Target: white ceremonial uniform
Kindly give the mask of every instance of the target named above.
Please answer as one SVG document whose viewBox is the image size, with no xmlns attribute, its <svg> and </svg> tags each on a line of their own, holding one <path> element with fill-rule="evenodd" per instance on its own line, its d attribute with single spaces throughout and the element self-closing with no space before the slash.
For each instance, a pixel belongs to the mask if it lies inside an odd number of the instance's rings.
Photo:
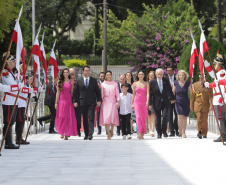
<svg viewBox="0 0 226 185">
<path fill-rule="evenodd" d="M 2 79 L 2 84 L 5 85 L 17 85 L 18 87 L 18 82 L 15 75 L 13 73 L 11 69 L 9 68 L 7 68 L 3 70 Z M 14 92 L 5 92 L 2 103 L 4 105 L 14 105 L 16 98 L 16 97 L 18 93 L 17 91 L 12 91 Z M 18 106 L 18 103 L 17 104 Z"/>
<path fill-rule="evenodd" d="M 223 101 L 221 96 L 220 91 L 218 86 L 217 86 L 213 88 L 213 105 L 218 105 L 222 106 L 223 105 Z M 219 70 L 216 74 L 218 80 L 226 79 L 226 71 L 224 69 L 220 69 L 222 70 Z M 222 85 L 220 85 L 221 90 L 223 98 L 224 98 L 225 103 L 226 103 L 225 96 L 226 90 L 226 86 Z M 216 82 L 216 79 L 215 80 Z"/>
</svg>

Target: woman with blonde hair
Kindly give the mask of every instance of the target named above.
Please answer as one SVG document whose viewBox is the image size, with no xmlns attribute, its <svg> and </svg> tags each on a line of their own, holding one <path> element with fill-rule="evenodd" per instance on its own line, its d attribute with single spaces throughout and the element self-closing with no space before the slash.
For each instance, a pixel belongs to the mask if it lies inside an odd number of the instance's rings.
<svg viewBox="0 0 226 185">
<path fill-rule="evenodd" d="M 176 95 L 176 99 L 175 106 L 178 117 L 179 136 L 186 138 L 186 134 L 185 134 L 187 123 L 187 117 L 189 116 L 190 110 L 190 101 L 188 95 L 188 90 L 191 94 L 191 91 L 190 82 L 186 80 L 188 80 L 188 74 L 183 70 L 179 70 L 177 75 L 176 78 L 177 79 L 174 83 L 173 90 L 174 95 Z"/>
<path fill-rule="evenodd" d="M 154 137 L 155 120 L 155 113 L 153 108 L 152 111 L 148 110 L 147 125 L 147 129 L 149 124 L 150 130 L 150 136 L 153 137 Z M 155 71 L 150 71 L 147 76 L 147 82 L 149 82 L 154 79 L 156 78 Z"/>
</svg>

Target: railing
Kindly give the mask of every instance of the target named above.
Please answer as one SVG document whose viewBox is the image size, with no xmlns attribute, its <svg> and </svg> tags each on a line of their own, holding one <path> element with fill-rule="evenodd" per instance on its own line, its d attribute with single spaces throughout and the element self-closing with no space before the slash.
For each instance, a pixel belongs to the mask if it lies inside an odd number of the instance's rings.
<svg viewBox="0 0 226 185">
<path fill-rule="evenodd" d="M 46 125 L 44 121 L 43 123 L 43 127 L 41 126 L 37 120 L 38 117 L 44 116 L 44 115 L 49 113 L 48 107 L 44 105 L 44 100 L 45 94 L 44 90 L 40 95 L 39 101 L 37 107 L 35 115 L 33 119 L 33 124 L 31 127 L 30 132 L 29 130 L 29 135 L 36 134 L 40 132 L 42 132 L 49 128 L 47 123 Z M 25 121 L 25 125 L 23 133 L 23 138 L 25 138 L 27 132 L 28 126 L 29 128 L 30 121 L 29 121 L 32 115 L 36 102 L 31 97 L 31 102 L 29 106 L 27 120 Z M 3 137 L 3 115 L 2 106 L 0 102 L 0 137 L 1 141 Z M 15 124 L 14 124 L 12 129 L 13 137 L 13 141 L 15 141 Z"/>
<path fill-rule="evenodd" d="M 215 118 L 213 111 L 210 111 L 208 115 L 208 131 L 216 134 L 219 134 L 219 132 Z M 189 124 L 196 125 L 197 125 L 197 119 L 195 118 L 190 118 L 189 120 Z"/>
</svg>

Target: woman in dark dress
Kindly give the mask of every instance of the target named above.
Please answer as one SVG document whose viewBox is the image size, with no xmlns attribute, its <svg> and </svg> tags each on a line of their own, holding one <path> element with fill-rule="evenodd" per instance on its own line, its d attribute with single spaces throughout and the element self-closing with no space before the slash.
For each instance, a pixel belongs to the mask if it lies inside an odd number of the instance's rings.
<svg viewBox="0 0 226 185">
<path fill-rule="evenodd" d="M 190 101 L 188 95 L 188 90 L 191 94 L 191 89 L 189 81 L 187 81 L 188 77 L 188 74 L 183 70 L 179 70 L 179 71 L 176 77 L 177 80 L 174 82 L 173 91 L 174 95 L 176 95 L 176 99 L 175 106 L 178 117 L 179 136 L 181 136 L 184 138 L 186 138 L 185 129 L 186 131 L 187 121 L 187 117 L 189 116 L 190 110 Z"/>
</svg>

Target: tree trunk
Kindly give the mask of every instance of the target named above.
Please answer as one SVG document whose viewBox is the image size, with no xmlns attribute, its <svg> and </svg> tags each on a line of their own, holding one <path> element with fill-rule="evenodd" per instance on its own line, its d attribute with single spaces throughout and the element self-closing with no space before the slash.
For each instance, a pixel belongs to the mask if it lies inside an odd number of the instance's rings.
<svg viewBox="0 0 226 185">
<path fill-rule="evenodd" d="M 191 7 L 193 7 L 194 9 L 193 0 L 191 0 Z"/>
<path fill-rule="evenodd" d="M 223 0 L 217 0 L 217 37 L 218 41 L 222 43 L 221 28 L 221 1 Z"/>
</svg>

